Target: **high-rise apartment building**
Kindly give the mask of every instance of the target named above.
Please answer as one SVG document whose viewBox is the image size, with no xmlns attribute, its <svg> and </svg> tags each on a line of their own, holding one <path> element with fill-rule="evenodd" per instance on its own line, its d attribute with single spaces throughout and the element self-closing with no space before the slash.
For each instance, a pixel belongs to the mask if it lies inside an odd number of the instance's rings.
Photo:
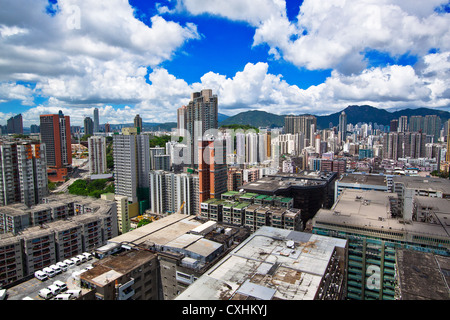
<svg viewBox="0 0 450 320">
<path fill-rule="evenodd" d="M 150 171 L 149 177 L 150 181 L 150 207 L 152 212 L 160 214 L 177 212 L 181 209 L 180 214 L 195 215 L 199 213 L 198 190 L 198 176 L 188 173 L 182 173 L 178 174 L 161 170 L 157 170 L 155 171 Z"/>
<path fill-rule="evenodd" d="M 134 119 L 134 127 L 138 129 L 138 133 L 142 132 L 143 126 L 142 119 L 139 114 L 137 114 Z"/>
<path fill-rule="evenodd" d="M 105 137 L 101 136 L 93 136 L 88 139 L 89 164 L 89 174 L 101 174 L 107 172 L 106 149 L 106 141 Z"/>
<path fill-rule="evenodd" d="M 221 194 L 227 191 L 227 175 L 226 152 L 224 144 L 224 140 L 217 139 L 206 137 L 205 140 L 200 140 L 198 143 L 198 153 L 199 164 L 198 168 L 199 180 L 199 197 L 200 203 L 210 198 L 220 198 Z"/>
<path fill-rule="evenodd" d="M 314 132 L 317 127 L 317 117 L 310 115 L 306 115 L 298 116 L 290 115 L 285 117 L 285 133 L 289 133 L 293 134 L 298 133 L 303 133 L 305 137 L 308 141 L 312 141 L 313 136 Z"/>
<path fill-rule="evenodd" d="M 397 132 L 407 132 L 408 130 L 408 117 L 406 116 L 400 116 L 398 120 L 398 125 Z"/>
<path fill-rule="evenodd" d="M 398 126 L 398 120 L 396 119 L 394 119 L 390 121 L 390 132 L 397 132 Z"/>
<path fill-rule="evenodd" d="M 416 132 L 423 131 L 424 125 L 424 118 L 421 116 L 411 116 L 409 120 L 409 131 L 412 132 Z"/>
<path fill-rule="evenodd" d="M 186 123 L 186 115 L 187 107 L 185 106 L 180 107 L 182 108 L 177 109 L 177 127 L 178 133 L 180 136 L 184 136 L 185 130 L 187 130 Z"/>
<path fill-rule="evenodd" d="M 344 141 L 346 140 L 347 124 L 347 116 L 344 111 L 340 114 L 339 119 L 339 128 L 338 133 L 340 136 L 340 141 Z"/>
<path fill-rule="evenodd" d="M 434 137 L 433 138 L 433 142 L 437 143 L 440 136 L 441 124 L 441 120 L 439 116 L 435 115 L 426 115 L 424 118 L 423 127 L 423 131 L 426 135 Z"/>
<path fill-rule="evenodd" d="M 191 99 L 188 105 L 179 109 L 178 128 L 184 127 L 183 121 L 185 121 L 186 131 L 189 133 L 190 137 L 188 144 L 190 155 L 190 165 L 194 165 L 199 164 L 198 155 L 198 142 L 207 130 L 218 128 L 218 100 L 217 95 L 213 95 L 211 89 L 205 89 L 200 92 L 195 92 L 191 94 Z M 183 115 L 184 119 L 180 116 Z"/>
<path fill-rule="evenodd" d="M 115 183 L 115 195 L 127 196 L 129 202 L 134 203 L 144 201 L 148 201 L 149 189 L 149 183 L 148 176 L 150 169 L 149 135 L 141 135 L 137 133 L 137 129 L 133 128 L 124 128 L 121 134 L 114 134 L 113 139 L 114 175 Z"/>
<path fill-rule="evenodd" d="M 450 120 L 448 120 L 447 133 L 446 131 L 447 139 L 447 146 L 446 161 L 450 162 Z"/>
<path fill-rule="evenodd" d="M 425 148 L 426 136 L 424 133 L 412 132 L 391 132 L 389 133 L 385 133 L 383 139 L 383 157 L 386 159 L 392 159 L 396 160 L 399 158 L 406 158 L 404 157 L 417 158 L 424 157 L 426 149 Z"/>
<path fill-rule="evenodd" d="M 164 170 L 164 169 L 156 167 L 156 156 L 161 155 L 165 155 L 166 153 L 166 148 L 157 146 L 157 147 L 150 148 L 150 169 L 153 170 Z"/>
<path fill-rule="evenodd" d="M 94 121 L 94 125 L 93 129 L 94 133 L 100 132 L 99 131 L 99 112 L 98 108 L 95 108 L 93 113 Z"/>
<path fill-rule="evenodd" d="M 94 133 L 94 123 L 91 117 L 85 117 L 84 122 L 84 134 L 87 135 L 93 135 Z"/>
<path fill-rule="evenodd" d="M 22 115 L 20 114 L 17 115 L 7 120 L 7 133 L 10 134 L 23 134 L 23 122 Z"/>
<path fill-rule="evenodd" d="M 46 157 L 48 169 L 48 177 L 50 181 L 62 181 L 66 178 L 68 171 L 71 167 L 72 163 L 71 142 L 70 117 L 63 114 L 60 110 L 58 114 L 49 114 L 40 116 L 40 132 L 41 142 L 45 144 L 46 150 Z"/>
<path fill-rule="evenodd" d="M 24 203 L 28 207 L 39 203 L 48 193 L 47 164 L 45 157 L 45 148 L 44 144 L 23 142 L 25 143 L 2 143 L 0 146 L 0 169 L 1 173 L 0 182 L 0 205 L 7 205 L 18 202 Z"/>
</svg>

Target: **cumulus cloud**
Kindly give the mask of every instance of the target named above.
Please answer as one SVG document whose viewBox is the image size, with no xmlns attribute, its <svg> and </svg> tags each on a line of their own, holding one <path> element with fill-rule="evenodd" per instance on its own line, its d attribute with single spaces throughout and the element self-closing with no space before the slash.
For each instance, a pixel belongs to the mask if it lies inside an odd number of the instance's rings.
<svg viewBox="0 0 450 320">
<path fill-rule="evenodd" d="M 30 106 L 34 105 L 33 90 L 28 86 L 23 85 L 10 82 L 5 83 L 0 83 L 0 102 L 6 102 L 12 100 L 20 100 L 22 105 Z"/>
<path fill-rule="evenodd" d="M 437 13 L 436 8 L 447 3 L 447 0 L 422 1 L 418 0 L 407 1 L 391 0 L 304 0 L 295 21 L 289 21 L 286 12 L 285 0 L 241 0 L 219 1 L 182 0 L 184 7 L 192 14 L 208 14 L 225 17 L 231 20 L 246 22 L 255 28 L 254 46 L 265 44 L 269 45 L 269 52 L 276 58 L 282 58 L 299 67 L 304 67 L 310 70 L 325 69 L 334 69 L 346 74 L 358 73 L 368 67 L 364 52 L 368 49 L 386 52 L 393 56 L 408 54 L 424 55 L 432 48 L 440 48 L 445 51 L 450 50 L 450 36 L 448 29 L 450 22 L 450 15 Z"/>
<path fill-rule="evenodd" d="M 133 103 L 145 99 L 147 67 L 156 67 L 162 62 L 172 58 L 176 51 L 188 41 L 199 38 L 195 24 L 187 23 L 183 26 L 173 21 L 167 21 L 160 16 L 150 17 L 149 26 L 134 17 L 133 9 L 126 0 L 89 0 L 83 1 L 61 0 L 47 11 L 48 2 L 43 0 L 4 0 L 0 14 L 0 81 L 23 81 L 36 82 L 36 94 L 53 97 L 68 104 L 99 103 Z"/>
</svg>

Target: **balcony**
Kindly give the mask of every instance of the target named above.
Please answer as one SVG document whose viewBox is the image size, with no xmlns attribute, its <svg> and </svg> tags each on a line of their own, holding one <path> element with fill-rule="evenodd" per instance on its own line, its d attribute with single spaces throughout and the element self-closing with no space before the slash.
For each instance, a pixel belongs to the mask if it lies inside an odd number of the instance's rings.
<svg viewBox="0 0 450 320">
<path fill-rule="evenodd" d="M 134 289 L 131 287 L 134 283 L 134 279 L 132 278 L 127 282 L 118 286 L 118 295 L 117 300 L 127 300 L 132 297 L 135 293 Z"/>
</svg>

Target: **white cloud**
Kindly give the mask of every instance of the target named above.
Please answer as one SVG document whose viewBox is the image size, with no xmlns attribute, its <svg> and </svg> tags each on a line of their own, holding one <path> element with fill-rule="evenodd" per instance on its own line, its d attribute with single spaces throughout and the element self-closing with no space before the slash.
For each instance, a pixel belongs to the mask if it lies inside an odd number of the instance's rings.
<svg viewBox="0 0 450 320">
<path fill-rule="evenodd" d="M 44 10 L 49 2 L 42 0 L 7 0 L 2 2 L 0 34 L 0 81 L 29 81 L 36 82 L 36 93 L 55 98 L 67 104 L 79 104 L 95 102 L 124 103 L 134 103 L 145 99 L 147 66 L 156 67 L 162 62 L 170 59 L 187 41 L 199 38 L 195 24 L 187 23 L 183 26 L 158 16 L 151 17 L 149 26 L 136 19 L 133 14 L 133 9 L 126 0 L 87 0 L 83 1 L 67 0 L 59 0 L 53 17 Z"/>
<path fill-rule="evenodd" d="M 247 22 L 253 26 L 257 26 L 275 15 L 285 15 L 286 8 L 285 1 L 281 0 L 229 0 L 225 1 L 221 0 L 211 0 L 207 1 L 201 0 L 184 0 L 180 2 L 189 12 L 196 15 L 201 14 L 209 14 L 216 15 L 237 21 L 243 21 Z"/>
<path fill-rule="evenodd" d="M 439 14 L 433 9 L 447 3 L 447 0 L 434 0 L 428 1 L 414 0 L 410 1 L 390 0 L 306 0 L 302 3 L 296 21 L 289 21 L 286 12 L 285 0 L 239 0 L 219 1 L 183 0 L 184 7 L 192 14 L 201 14 L 206 13 L 238 21 L 245 21 L 255 28 L 254 45 L 268 44 L 270 53 L 276 58 L 282 58 L 299 67 L 305 67 L 310 70 L 323 69 L 336 69 L 347 74 L 358 73 L 365 69 L 367 64 L 364 55 L 365 50 L 376 50 L 388 53 L 393 56 L 408 54 L 426 55 L 431 48 L 441 48 L 441 50 L 450 50 L 450 35 L 448 31 L 450 24 L 450 14 Z"/>
<path fill-rule="evenodd" d="M 450 14 L 439 15 L 433 11 L 436 6 L 447 1 L 422 1 L 420 6 L 421 10 L 413 10 L 413 6 L 404 4 L 408 1 L 369 0 L 359 1 L 305 0 L 300 9 L 295 28 L 285 29 L 286 33 L 281 37 L 277 36 L 282 25 L 286 24 L 286 20 L 280 19 L 270 22 L 276 27 L 256 29 L 255 38 L 256 44 L 265 42 L 271 47 L 275 47 L 283 53 L 283 58 L 300 67 L 305 67 L 309 69 L 337 69 L 348 74 L 364 70 L 364 51 L 368 49 L 387 52 L 393 56 L 408 54 L 424 55 L 432 48 L 440 48 L 444 50 L 450 50 L 450 37 L 448 31 L 450 23 Z M 286 42 L 285 38 L 295 36 L 295 40 Z M 353 64 L 357 64 L 358 68 L 348 68 Z"/>
<path fill-rule="evenodd" d="M 34 105 L 33 98 L 33 91 L 30 87 L 19 84 L 17 84 L 10 82 L 5 83 L 0 83 L 0 103 L 9 101 L 14 100 L 20 100 L 22 105 L 30 106 Z"/>
</svg>

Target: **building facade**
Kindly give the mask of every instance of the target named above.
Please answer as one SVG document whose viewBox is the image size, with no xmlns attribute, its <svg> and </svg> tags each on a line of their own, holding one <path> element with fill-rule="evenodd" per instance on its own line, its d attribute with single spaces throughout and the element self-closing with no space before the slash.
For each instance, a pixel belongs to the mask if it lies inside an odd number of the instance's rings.
<svg viewBox="0 0 450 320">
<path fill-rule="evenodd" d="M 69 170 L 71 170 L 72 162 L 70 120 L 70 116 L 65 116 L 61 111 L 57 114 L 40 115 L 40 131 L 41 143 L 44 143 L 46 147 L 46 154 L 47 166 L 49 167 L 48 174 L 48 179 L 51 181 L 64 181 Z"/>
<path fill-rule="evenodd" d="M 89 165 L 89 174 L 102 174 L 108 171 L 107 165 L 106 156 L 106 138 L 102 136 L 93 136 L 88 138 Z"/>
<path fill-rule="evenodd" d="M 150 157 L 149 136 L 138 134 L 136 130 L 123 130 L 123 134 L 117 134 L 113 135 L 113 153 L 114 163 L 115 195 L 128 196 L 128 201 L 132 203 L 140 202 L 146 202 L 148 208 L 149 183 L 148 176 L 150 169 Z"/>
<path fill-rule="evenodd" d="M 0 144 L 0 170 L 1 174 L 0 179 L 0 205 L 8 205 L 13 203 L 20 202 L 29 207 L 39 203 L 48 193 L 47 164 L 44 144 L 23 142 L 24 143 L 4 143 Z"/>
</svg>

